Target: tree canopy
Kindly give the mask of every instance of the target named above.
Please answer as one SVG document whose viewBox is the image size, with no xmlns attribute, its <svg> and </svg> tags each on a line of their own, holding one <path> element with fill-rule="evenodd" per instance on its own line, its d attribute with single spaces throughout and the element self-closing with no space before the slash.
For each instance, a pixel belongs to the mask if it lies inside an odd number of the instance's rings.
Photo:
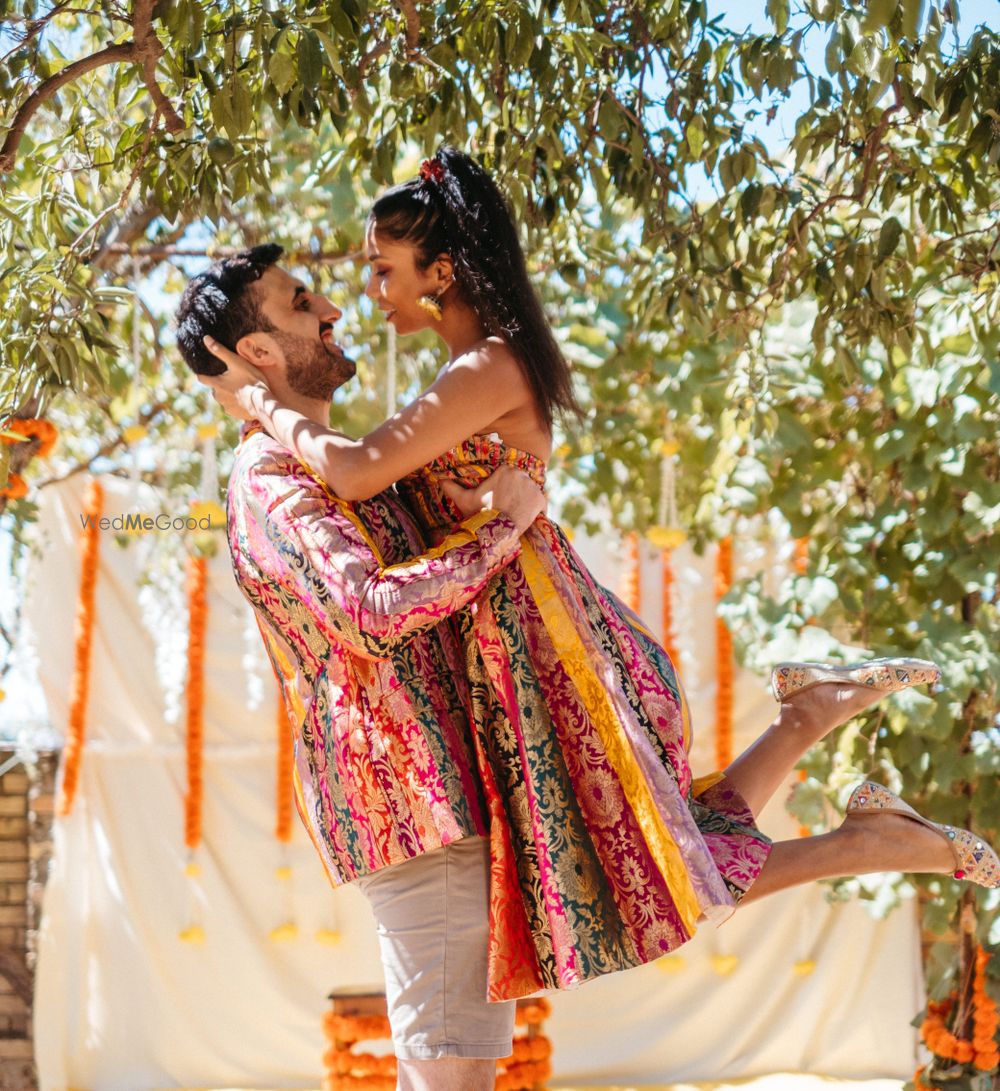
<svg viewBox="0 0 1000 1091">
<path fill-rule="evenodd" d="M 910 694 L 813 755 L 797 807 L 812 820 L 857 772 L 879 772 L 935 816 L 1000 837 L 997 569 L 1000 514 L 1000 38 L 994 28 L 962 24 L 955 0 L 768 0 L 766 32 L 730 26 L 701 0 L 300 1 L 281 5 L 175 0 L 76 5 L 0 0 L 0 415 L 74 420 L 61 452 L 71 466 L 121 453 L 129 426 L 179 450 L 211 405 L 173 356 L 161 301 L 175 298 L 192 251 L 278 240 L 345 306 L 345 325 L 360 357 L 361 390 L 335 407 L 335 423 L 360 431 L 385 416 L 385 332 L 359 297 L 361 221 L 375 192 L 406 175 L 443 140 L 471 149 L 498 178 L 522 223 L 538 285 L 575 370 L 590 424 L 561 435 L 554 472 L 579 486 L 563 508 L 569 522 L 592 520 L 598 497 L 623 529 L 656 524 L 663 454 L 677 446 L 681 524 L 700 543 L 730 532 L 736 519 L 778 512 L 810 546 L 808 571 L 769 597 L 755 581 L 734 589 L 723 609 L 748 656 L 793 644 L 812 621 L 872 648 L 925 654 L 943 662 L 943 691 L 929 700 Z M 427 340 L 402 356 L 398 393 L 414 393 L 432 376 L 436 361 Z M 943 929 L 960 898 L 957 883 L 926 880 L 929 923 Z M 199 454 L 147 466 L 151 478 L 194 488 Z M 997 899 L 979 894 L 979 938 L 997 943 Z M 28 442 L 5 448 L 20 471 L 35 451 Z M 31 518 L 32 494 L 9 505 L 14 519 Z"/>
</svg>

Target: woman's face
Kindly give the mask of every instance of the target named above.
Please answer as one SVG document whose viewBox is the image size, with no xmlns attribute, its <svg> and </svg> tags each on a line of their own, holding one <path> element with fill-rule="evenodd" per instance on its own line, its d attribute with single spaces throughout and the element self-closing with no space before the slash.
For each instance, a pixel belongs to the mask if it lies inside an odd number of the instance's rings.
<svg viewBox="0 0 1000 1091">
<path fill-rule="evenodd" d="M 417 250 L 409 244 L 379 236 L 373 223 L 369 223 L 365 240 L 366 257 L 371 268 L 365 294 L 373 300 L 399 334 L 408 334 L 437 325 L 436 321 L 417 301 L 424 295 L 440 293 L 449 282 L 450 264 L 446 259 L 440 259 L 424 270 L 419 269 L 416 260 Z"/>
</svg>

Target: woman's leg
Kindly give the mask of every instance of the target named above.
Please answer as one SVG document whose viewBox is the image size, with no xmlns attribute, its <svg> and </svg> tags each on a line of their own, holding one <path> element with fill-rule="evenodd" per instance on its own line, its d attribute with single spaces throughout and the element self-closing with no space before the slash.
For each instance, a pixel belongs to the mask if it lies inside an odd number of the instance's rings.
<svg viewBox="0 0 1000 1091">
<path fill-rule="evenodd" d="M 762 870 L 740 902 L 744 905 L 787 888 L 816 880 L 890 871 L 917 873 L 949 873 L 955 868 L 955 860 L 948 842 L 936 832 L 905 816 L 887 812 L 848 815 L 837 831 L 813 837 L 775 843 Z"/>
<path fill-rule="evenodd" d="M 725 769 L 725 777 L 742 796 L 755 816 L 759 815 L 770 798 L 787 780 L 796 764 L 805 753 L 831 731 L 887 695 L 884 691 L 874 691 L 868 687 L 841 683 L 823 683 L 794 694 L 780 705 L 777 717 L 762 735 Z"/>
</svg>

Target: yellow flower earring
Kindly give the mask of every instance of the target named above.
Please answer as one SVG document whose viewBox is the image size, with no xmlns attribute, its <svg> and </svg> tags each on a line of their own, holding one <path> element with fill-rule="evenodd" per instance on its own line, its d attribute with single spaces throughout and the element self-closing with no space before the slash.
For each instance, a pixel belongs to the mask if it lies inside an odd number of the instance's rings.
<svg viewBox="0 0 1000 1091">
<path fill-rule="evenodd" d="M 418 306 L 431 316 L 436 321 L 441 321 L 443 316 L 443 311 L 441 299 L 444 293 L 450 285 L 450 279 L 438 292 L 425 294 L 418 299 Z"/>
<path fill-rule="evenodd" d="M 418 306 L 432 317 L 436 321 L 441 321 L 443 316 L 443 312 L 439 295 L 435 294 L 425 294 L 419 298 L 417 302 Z"/>
</svg>

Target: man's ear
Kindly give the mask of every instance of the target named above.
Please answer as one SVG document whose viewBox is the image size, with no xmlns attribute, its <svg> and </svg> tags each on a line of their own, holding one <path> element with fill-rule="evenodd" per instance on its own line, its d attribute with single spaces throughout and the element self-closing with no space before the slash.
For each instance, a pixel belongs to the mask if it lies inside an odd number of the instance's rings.
<svg viewBox="0 0 1000 1091">
<path fill-rule="evenodd" d="M 240 338 L 235 345 L 235 352 L 249 363 L 258 368 L 265 368 L 277 363 L 268 338 L 262 333 L 251 333 Z"/>
</svg>

